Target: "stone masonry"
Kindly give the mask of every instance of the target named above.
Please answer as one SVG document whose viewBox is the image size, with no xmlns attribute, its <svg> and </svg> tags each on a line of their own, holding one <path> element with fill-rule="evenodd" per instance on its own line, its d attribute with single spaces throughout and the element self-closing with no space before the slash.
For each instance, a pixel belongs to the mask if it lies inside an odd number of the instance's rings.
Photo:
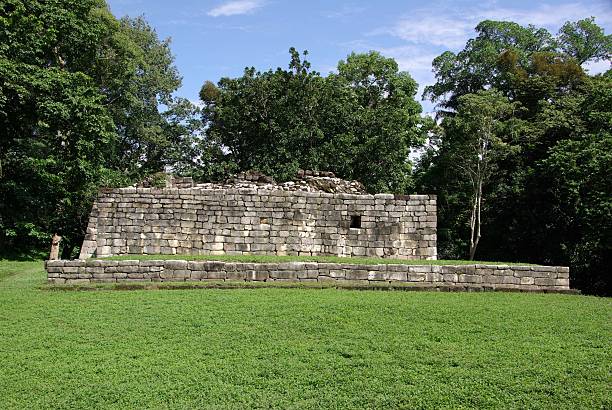
<svg viewBox="0 0 612 410">
<path fill-rule="evenodd" d="M 272 188 L 217 188 L 208 186 L 181 188 L 123 188 L 102 190 L 93 208 L 79 259 L 126 254 L 249 254 L 366 256 L 402 259 L 436 259 L 436 197 L 431 195 L 409 195 L 405 196 L 293 191 Z"/>
<path fill-rule="evenodd" d="M 271 282 L 275 281 L 318 282 L 340 286 L 363 285 L 464 290 L 508 290 L 570 292 L 568 267 L 469 264 L 463 265 L 391 264 L 361 265 L 347 259 L 347 263 L 303 262 L 252 263 L 193 260 L 188 255 L 324 255 L 426 260 L 436 259 L 436 197 L 429 195 L 369 195 L 358 181 L 345 181 L 325 172 L 300 171 L 296 180 L 278 184 L 271 178 L 259 173 L 243 173 L 222 182 L 194 185 L 190 178 L 166 178 L 166 188 L 154 188 L 151 181 L 136 187 L 102 190 L 93 207 L 79 260 L 69 261 L 59 260 L 46 262 L 49 283 L 74 285 L 82 283 L 244 281 Z M 185 255 L 184 260 L 113 260 L 96 258 L 123 254 L 168 254 Z"/>
<path fill-rule="evenodd" d="M 247 263 L 212 261 L 163 260 L 105 260 L 90 259 L 70 261 L 47 261 L 48 283 L 71 285 L 93 283 L 149 282 L 267 281 L 321 282 L 343 284 L 391 285 L 430 288 L 447 288 L 461 290 L 504 290 L 569 292 L 569 271 L 568 267 L 469 264 L 471 265 L 417 265 L 395 264 L 364 265 L 351 263 L 341 264 L 316 262 L 260 263 Z"/>
</svg>

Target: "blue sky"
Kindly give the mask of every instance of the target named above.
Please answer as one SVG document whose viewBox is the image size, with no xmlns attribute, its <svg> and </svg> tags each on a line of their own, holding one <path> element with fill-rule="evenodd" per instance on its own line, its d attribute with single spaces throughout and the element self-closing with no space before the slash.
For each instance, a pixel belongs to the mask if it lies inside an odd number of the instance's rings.
<svg viewBox="0 0 612 410">
<path fill-rule="evenodd" d="M 171 37 L 177 65 L 183 77 L 183 85 L 178 94 L 196 102 L 199 89 L 205 80 L 216 82 L 223 76 L 240 76 L 245 66 L 253 66 L 261 70 L 287 66 L 289 59 L 288 48 L 293 46 L 300 50 L 308 49 L 313 69 L 325 74 L 335 69 L 337 62 L 352 51 L 361 52 L 375 49 L 386 56 L 395 58 L 401 69 L 409 71 L 421 87 L 432 82 L 431 63 L 433 58 L 446 50 L 462 50 L 466 40 L 474 35 L 474 26 L 483 19 L 507 20 L 544 27 L 555 33 L 564 22 L 594 16 L 597 23 L 605 28 L 607 35 L 612 31 L 612 0 L 571 1 L 458 1 L 446 0 L 442 1 L 382 0 L 377 1 L 203 0 L 107 0 L 116 17 L 144 15 L 162 38 Z M 590 68 L 594 72 L 603 71 L 611 63 L 602 61 Z M 432 105 L 427 102 L 422 102 L 425 111 L 432 111 Z"/>
</svg>

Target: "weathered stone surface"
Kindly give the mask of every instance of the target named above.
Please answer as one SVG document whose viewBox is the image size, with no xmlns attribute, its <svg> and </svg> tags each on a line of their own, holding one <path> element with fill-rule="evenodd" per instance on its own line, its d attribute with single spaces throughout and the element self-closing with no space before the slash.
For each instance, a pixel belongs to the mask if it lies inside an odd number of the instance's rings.
<svg viewBox="0 0 612 410">
<path fill-rule="evenodd" d="M 334 188 L 328 194 L 318 181 L 313 191 L 290 191 L 287 186 L 269 185 L 204 185 L 191 188 L 132 188 L 109 189 L 101 191 L 90 215 L 88 227 L 81 254 L 81 258 L 127 254 L 254 254 L 365 256 L 374 256 L 401 259 L 433 259 L 437 258 L 436 243 L 436 220 L 435 197 L 426 195 L 395 196 L 387 194 L 368 195 L 362 192 L 341 192 Z M 305 176 L 297 185 L 311 186 L 310 176 Z M 170 261 L 169 269 L 183 269 L 173 265 Z"/>
<path fill-rule="evenodd" d="M 436 286 L 468 291 L 473 290 L 493 289 L 535 291 L 569 291 L 569 278 L 540 277 L 544 274 L 566 274 L 566 269 L 554 267 L 544 270 L 540 267 L 504 266 L 500 269 L 486 265 L 463 265 L 447 266 L 382 264 L 376 265 L 367 265 L 307 262 L 273 263 L 239 263 L 235 262 L 174 260 L 170 261 L 114 261 L 102 260 L 90 261 L 70 261 L 69 267 L 66 261 L 47 263 L 48 282 L 54 284 L 84 284 L 90 282 L 142 281 L 265 281 L 269 280 L 290 281 L 334 281 L 359 284 L 405 284 L 405 286 Z M 528 272 L 534 273 L 529 277 Z"/>
</svg>

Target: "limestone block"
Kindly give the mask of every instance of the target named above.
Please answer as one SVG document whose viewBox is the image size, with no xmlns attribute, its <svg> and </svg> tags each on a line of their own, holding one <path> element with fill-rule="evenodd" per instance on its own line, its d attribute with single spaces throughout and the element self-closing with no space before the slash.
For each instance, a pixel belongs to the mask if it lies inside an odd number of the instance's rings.
<svg viewBox="0 0 612 410">
<path fill-rule="evenodd" d="M 501 284 L 503 280 L 503 276 L 497 275 L 483 275 L 482 278 L 482 283 L 489 284 Z"/>
<path fill-rule="evenodd" d="M 524 276 L 520 278 L 520 284 L 523 285 L 534 285 L 535 283 L 535 279 L 532 277 L 528 276 Z"/>
<path fill-rule="evenodd" d="M 443 277 L 444 282 L 449 282 L 454 283 L 458 282 L 458 275 L 453 273 L 445 273 L 444 272 Z"/>
<path fill-rule="evenodd" d="M 269 275 L 268 272 L 251 270 L 246 270 L 245 273 L 245 280 L 250 281 L 265 281 L 269 279 Z"/>
<path fill-rule="evenodd" d="M 557 277 L 557 273 L 555 268 L 553 267 L 548 267 L 538 266 L 531 272 L 532 276 L 536 278 L 549 278 L 554 279 Z M 542 269 L 545 268 L 552 268 L 552 270 L 550 269 Z"/>
<path fill-rule="evenodd" d="M 394 281 L 399 281 L 403 282 L 410 281 L 408 278 L 408 273 L 405 271 L 391 271 L 387 272 L 387 280 Z"/>
<path fill-rule="evenodd" d="M 521 279 L 517 277 L 507 275 L 502 277 L 502 284 L 506 285 L 510 284 L 515 285 L 520 285 Z"/>
<path fill-rule="evenodd" d="M 188 268 L 188 261 L 184 260 L 165 260 L 163 265 L 165 270 L 187 270 Z"/>
<path fill-rule="evenodd" d="M 297 280 L 298 278 L 298 272 L 293 270 L 272 270 L 274 271 L 270 271 L 270 277 L 276 279 L 292 279 Z"/>
<path fill-rule="evenodd" d="M 88 279 L 68 279 L 64 282 L 67 284 L 85 284 L 90 283 L 90 280 Z"/>
<path fill-rule="evenodd" d="M 482 283 L 482 277 L 481 275 L 471 274 L 462 274 L 458 275 L 458 282 L 461 283 Z"/>
<path fill-rule="evenodd" d="M 432 272 L 430 273 L 426 273 L 425 276 L 425 281 L 428 282 L 442 282 L 443 280 L 443 275 L 437 272 Z"/>
<path fill-rule="evenodd" d="M 542 286 L 555 286 L 557 285 L 557 281 L 558 279 L 547 278 L 543 277 L 535 277 L 535 285 Z"/>
<path fill-rule="evenodd" d="M 387 275 L 386 271 L 382 271 L 370 270 L 368 272 L 368 278 L 366 278 L 370 281 L 383 281 L 387 280 Z"/>
<path fill-rule="evenodd" d="M 432 266 L 424 265 L 416 265 L 412 266 L 408 266 L 403 269 L 407 269 L 408 272 L 413 273 L 426 273 L 431 272 L 433 267 Z"/>
<path fill-rule="evenodd" d="M 427 274 L 425 273 L 408 273 L 407 277 L 407 281 L 410 282 L 423 282 L 426 280 L 427 276 Z"/>
<path fill-rule="evenodd" d="M 204 271 L 191 271 L 190 275 L 188 279 L 190 281 L 200 281 L 203 279 L 207 279 L 208 277 L 208 273 Z"/>
<path fill-rule="evenodd" d="M 246 278 L 246 272 L 242 271 L 232 270 L 228 271 L 226 271 L 226 279 L 229 280 L 244 281 Z"/>
<path fill-rule="evenodd" d="M 156 267 L 163 268 L 165 261 L 163 260 L 143 260 L 139 262 L 139 266 L 144 267 Z"/>
</svg>

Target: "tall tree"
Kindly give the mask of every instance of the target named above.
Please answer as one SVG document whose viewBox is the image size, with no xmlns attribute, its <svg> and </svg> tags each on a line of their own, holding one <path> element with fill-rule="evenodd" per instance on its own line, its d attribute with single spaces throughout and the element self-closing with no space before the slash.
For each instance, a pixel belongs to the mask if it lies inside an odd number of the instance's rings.
<svg viewBox="0 0 612 410">
<path fill-rule="evenodd" d="M 608 148 L 611 110 L 610 95 L 610 73 L 598 76 L 588 76 L 580 65 L 605 55 L 607 37 L 591 19 L 566 24 L 557 38 L 531 27 L 516 30 L 525 33 L 541 33 L 534 38 L 550 39 L 528 47 L 529 42 L 504 39 L 498 47 L 488 48 L 487 44 L 499 37 L 479 30 L 478 38 L 469 40 L 459 59 L 449 58 L 443 66 L 434 64 L 438 82 L 428 90 L 428 95 L 443 106 L 442 133 L 432 140 L 434 144 L 421 159 L 416 173 L 419 188 L 439 194 L 439 252 L 442 257 L 456 257 L 467 251 L 470 242 L 460 238 L 470 237 L 462 222 L 469 218 L 463 206 L 469 200 L 472 187 L 468 184 L 461 184 L 454 171 L 457 167 L 452 157 L 466 154 L 464 145 L 452 143 L 463 134 L 455 126 L 455 117 L 461 118 L 460 101 L 488 90 L 496 90 L 514 104 L 520 104 L 521 110 L 515 113 L 514 132 L 508 141 L 512 149 L 506 155 L 493 160 L 495 171 L 486 191 L 488 196 L 482 211 L 487 223 L 482 225 L 482 235 L 489 240 L 479 243 L 478 254 L 480 258 L 539 263 L 570 265 L 572 285 L 591 292 L 603 292 L 610 287 L 603 266 L 609 262 L 611 228 L 609 224 L 609 184 L 604 176 L 609 168 Z M 488 55 L 494 63 L 488 72 L 477 61 L 480 55 Z M 467 61 L 476 62 L 471 73 Z M 517 27 L 509 22 L 502 25 Z"/>
<path fill-rule="evenodd" d="M 114 19 L 104 0 L 73 0 L 41 1 L 9 0 L 1 4 L 0 23 L 0 249 L 5 252 L 36 248 L 47 249 L 54 232 L 64 237 L 64 252 L 68 253 L 80 243 L 93 197 L 101 185 L 123 184 L 153 170 L 159 170 L 171 160 L 165 156 L 181 137 L 169 132 L 170 124 L 158 107 L 161 102 L 173 107 L 171 93 L 181 84 L 166 40 L 162 42 L 143 19 Z"/>
<path fill-rule="evenodd" d="M 518 108 L 516 103 L 512 103 L 496 91 L 482 91 L 477 93 L 465 95 L 459 98 L 457 114 L 445 124 L 446 133 L 453 136 L 449 141 L 445 141 L 445 146 L 448 150 L 443 151 L 441 155 L 449 155 L 451 161 L 464 178 L 468 180 L 471 188 L 469 208 L 470 212 L 469 225 L 470 229 L 469 246 L 469 259 L 472 261 L 481 238 L 482 216 L 482 208 L 485 195 L 484 191 L 493 175 L 497 170 L 499 161 L 509 154 L 512 149 L 510 142 L 515 131 L 513 117 Z M 454 146 L 448 148 L 449 143 Z"/>
<path fill-rule="evenodd" d="M 353 164 L 353 177 L 360 179 L 374 192 L 406 192 L 412 189 L 412 164 L 409 158 L 410 148 L 423 144 L 425 129 L 420 115 L 422 107 L 415 100 L 418 85 L 407 72 L 400 72 L 395 60 L 383 57 L 379 53 L 371 51 L 365 54 L 352 54 L 338 64 L 338 76 L 347 81 L 351 90 L 356 94 L 357 100 L 355 130 L 357 151 Z"/>
<path fill-rule="evenodd" d="M 550 53 L 561 59 L 573 58 L 581 65 L 593 61 L 609 58 L 612 48 L 610 35 L 605 35 L 602 29 L 590 18 L 571 23 L 567 22 L 561 29 L 558 35 L 554 36 L 547 30 L 530 25 L 525 27 L 513 22 L 485 20 L 476 26 L 477 37 L 469 40 L 463 50 L 458 53 L 447 51 L 435 58 L 432 64 L 437 83 L 425 88 L 424 97 L 439 103 L 441 109 L 453 111 L 457 105 L 457 99 L 462 95 L 493 87 L 506 94 L 513 92 L 507 81 L 507 74 L 499 63 L 500 57 L 505 53 L 509 53 L 517 64 L 525 66 L 529 64 L 535 54 L 543 55 Z"/>
<path fill-rule="evenodd" d="M 290 49 L 291 59 L 288 70 L 281 69 L 259 72 L 252 68 L 246 69 L 243 76 L 235 79 L 222 78 L 216 87 L 208 81 L 202 88 L 201 97 L 204 104 L 204 119 L 207 126 L 207 144 L 215 143 L 228 153 L 224 159 L 228 169 L 246 169 L 255 168 L 281 179 L 291 178 L 299 168 L 332 170 L 346 178 L 361 179 L 371 190 L 402 192 L 410 187 L 410 163 L 408 157 L 410 147 L 422 141 L 424 132 L 420 127 L 420 106 L 414 99 L 417 86 L 407 73 L 399 72 L 396 62 L 373 52 L 366 54 L 353 54 L 339 64 L 338 74 L 321 77 L 319 73 L 310 70 L 310 63 L 302 59 L 295 49 Z"/>
<path fill-rule="evenodd" d="M 554 51 L 555 43 L 553 37 L 547 30 L 530 26 L 525 27 L 513 22 L 485 20 L 476 26 L 477 37 L 469 40 L 463 50 L 458 53 L 447 51 L 434 59 L 432 65 L 437 82 L 425 88 L 424 97 L 440 104 L 440 108 L 452 110 L 457 107 L 459 96 L 477 92 L 484 89 L 492 87 L 504 92 L 503 77 L 498 68 L 499 57 L 504 51 L 512 50 L 519 62 L 526 62 L 533 52 Z"/>
</svg>

